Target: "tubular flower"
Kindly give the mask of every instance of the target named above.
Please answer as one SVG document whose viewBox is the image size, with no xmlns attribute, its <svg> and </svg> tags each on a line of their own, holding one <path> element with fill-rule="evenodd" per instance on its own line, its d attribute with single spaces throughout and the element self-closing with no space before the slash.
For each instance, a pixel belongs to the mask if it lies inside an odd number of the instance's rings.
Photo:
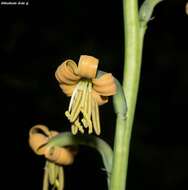
<svg viewBox="0 0 188 190">
<path fill-rule="evenodd" d="M 66 117 L 68 118 L 71 123 L 71 129 L 73 134 L 77 134 L 78 130 L 79 131 L 84 134 L 84 128 L 88 128 L 88 133 L 91 134 L 94 130 L 97 135 L 99 135 L 101 131 L 100 126 L 99 110 L 98 106 L 104 104 L 108 102 L 108 96 L 114 95 L 116 92 L 116 86 L 114 80 L 114 78 L 111 73 L 106 73 L 99 77 L 97 77 L 97 73 L 98 61 L 95 57 L 85 55 L 81 55 L 78 65 L 72 60 L 67 60 L 60 65 L 57 69 L 55 73 L 56 79 L 58 80 L 60 87 L 67 96 L 71 97 L 68 110 L 65 113 Z"/>
<path fill-rule="evenodd" d="M 74 151 L 70 148 L 56 147 L 52 147 L 46 146 L 50 138 L 54 137 L 59 133 L 55 131 L 49 131 L 47 127 L 43 125 L 36 125 L 30 129 L 29 136 L 29 142 L 30 146 L 35 153 L 39 155 L 44 155 L 47 160 L 46 163 L 44 170 L 43 190 L 48 190 L 49 184 L 52 186 L 54 190 L 56 189 L 59 190 L 63 190 L 64 186 L 64 173 L 62 165 L 69 165 L 73 163 L 76 152 Z"/>
</svg>

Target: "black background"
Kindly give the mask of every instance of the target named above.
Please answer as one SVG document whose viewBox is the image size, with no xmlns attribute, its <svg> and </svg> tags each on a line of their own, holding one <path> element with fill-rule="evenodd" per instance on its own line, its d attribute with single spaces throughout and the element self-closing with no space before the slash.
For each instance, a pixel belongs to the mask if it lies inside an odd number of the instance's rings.
<svg viewBox="0 0 188 190">
<path fill-rule="evenodd" d="M 100 59 L 99 69 L 112 73 L 117 78 L 122 82 L 123 56 L 123 25 L 122 4 L 121 0 L 101 0 L 89 1 L 81 0 L 77 1 L 65 0 L 61 2 L 52 1 L 36 2 L 30 0 L 28 6 L 0 6 L 0 81 L 1 88 L 0 95 L 1 117 L 1 165 L 2 179 L 1 184 L 6 189 L 41 189 L 44 163 L 44 159 L 35 155 L 28 146 L 28 131 L 34 125 L 40 123 L 47 125 L 51 129 L 62 131 L 69 130 L 69 126 L 64 114 L 68 105 L 68 99 L 60 90 L 54 76 L 54 72 L 59 64 L 66 59 L 70 58 L 78 61 L 80 54 L 92 55 Z M 132 137 L 131 146 L 127 190 L 137 189 L 142 190 L 171 190 L 188 188 L 188 150 L 187 129 L 188 63 L 187 59 L 188 49 L 188 26 L 188 17 L 185 13 L 185 0 L 166 0 L 158 5 L 153 13 L 154 19 L 149 22 L 144 44 L 142 72 L 135 120 Z M 65 168 L 66 180 L 65 190 L 84 189 L 106 189 L 105 174 L 100 156 L 95 151 L 82 146 L 74 164 Z M 111 104 L 106 104 L 100 108 L 102 128 L 102 136 L 112 147 L 114 134 L 115 118 Z"/>
</svg>

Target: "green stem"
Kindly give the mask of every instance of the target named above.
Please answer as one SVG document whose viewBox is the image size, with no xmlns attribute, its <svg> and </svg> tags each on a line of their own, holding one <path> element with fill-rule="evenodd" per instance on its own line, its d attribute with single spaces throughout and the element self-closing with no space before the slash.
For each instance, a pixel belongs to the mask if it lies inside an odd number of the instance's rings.
<svg viewBox="0 0 188 190">
<path fill-rule="evenodd" d="M 142 54 L 143 42 L 145 32 L 147 27 L 147 23 L 150 19 L 154 6 L 162 0 L 146 0 L 141 8 L 140 15 L 139 18 L 138 11 L 138 7 L 137 0 L 123 0 L 124 19 L 125 33 L 125 58 L 124 67 L 123 90 L 126 95 L 128 111 L 126 117 L 124 112 L 123 105 L 125 108 L 125 104 L 121 104 L 117 103 L 123 101 L 123 96 L 114 97 L 114 105 L 116 113 L 117 113 L 116 130 L 114 146 L 114 153 L 113 162 L 112 173 L 111 177 L 110 190 L 125 190 L 126 186 L 127 173 L 128 169 L 129 150 L 132 130 L 138 92 L 140 75 Z M 121 112 L 117 112 L 118 109 Z M 118 105 L 121 107 L 119 109 Z"/>
<path fill-rule="evenodd" d="M 125 63 L 126 61 L 124 72 L 123 89 L 126 94 L 128 110 L 127 117 L 121 117 L 117 114 L 116 129 L 115 139 L 114 146 L 114 154 L 112 172 L 110 190 L 124 190 L 126 186 L 126 181 L 128 162 L 129 148 L 130 138 L 132 127 L 132 125 L 136 100 L 138 82 L 140 69 L 139 58 L 139 49 L 138 45 L 139 41 L 139 24 L 138 15 L 137 0 L 123 0 L 124 11 L 125 33 Z"/>
</svg>

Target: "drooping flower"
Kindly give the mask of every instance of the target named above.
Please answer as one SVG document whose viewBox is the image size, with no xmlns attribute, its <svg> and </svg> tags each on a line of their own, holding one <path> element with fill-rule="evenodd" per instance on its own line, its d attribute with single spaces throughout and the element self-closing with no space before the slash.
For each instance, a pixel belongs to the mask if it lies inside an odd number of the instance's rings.
<svg viewBox="0 0 188 190">
<path fill-rule="evenodd" d="M 60 65 L 57 69 L 55 73 L 56 78 L 58 81 L 60 86 L 63 91 L 67 96 L 71 97 L 68 110 L 65 113 L 66 117 L 68 118 L 71 123 L 71 129 L 73 134 L 77 134 L 78 130 L 79 131 L 84 134 L 84 128 L 88 128 L 88 132 L 89 134 L 93 132 L 93 129 L 98 136 L 101 132 L 100 125 L 99 110 L 98 106 L 104 104 L 108 102 L 108 96 L 113 96 L 116 92 L 116 85 L 114 81 L 114 78 L 111 73 L 107 73 L 101 72 L 100 75 L 102 76 L 98 76 L 97 70 L 99 61 L 94 57 L 85 55 L 81 55 L 78 65 L 72 60 L 67 60 Z"/>
<path fill-rule="evenodd" d="M 62 190 L 64 189 L 64 173 L 63 166 L 65 165 L 69 165 L 73 163 L 76 152 L 71 149 L 72 148 L 66 147 L 60 147 L 54 146 L 48 147 L 50 146 L 45 146 L 51 138 L 59 134 L 55 131 L 49 131 L 47 127 L 43 125 L 36 125 L 30 129 L 29 136 L 29 142 L 30 146 L 35 153 L 39 155 L 43 155 L 47 160 L 45 166 L 44 171 L 43 190 L 48 190 L 49 185 L 53 187 L 53 189 Z"/>
</svg>

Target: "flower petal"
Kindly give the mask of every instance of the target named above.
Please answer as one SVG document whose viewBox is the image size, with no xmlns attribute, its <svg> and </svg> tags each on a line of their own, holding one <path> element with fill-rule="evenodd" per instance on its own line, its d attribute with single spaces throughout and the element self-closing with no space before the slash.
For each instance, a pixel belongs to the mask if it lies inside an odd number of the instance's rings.
<svg viewBox="0 0 188 190">
<path fill-rule="evenodd" d="M 92 90 L 91 94 L 92 92 L 92 97 L 94 98 L 98 105 L 102 105 L 108 102 L 108 97 L 102 96 L 97 92 L 95 90 Z"/>
<path fill-rule="evenodd" d="M 114 84 L 112 84 L 108 86 L 97 86 L 99 87 L 95 86 L 92 88 L 102 96 L 111 96 L 115 94 L 116 92 L 116 85 Z"/>
<path fill-rule="evenodd" d="M 60 87 L 67 96 L 71 96 L 76 86 L 76 83 L 75 85 L 73 84 L 74 85 L 60 84 Z"/>
<path fill-rule="evenodd" d="M 59 83 L 72 84 L 76 84 L 77 82 L 80 78 L 78 75 L 78 69 L 76 63 L 72 60 L 67 60 L 61 64 L 57 69 L 55 73 L 55 76 Z"/>
<path fill-rule="evenodd" d="M 30 129 L 29 136 L 29 144 L 32 149 L 36 154 L 41 155 L 43 154 L 45 150 L 44 151 L 44 147 L 40 148 L 40 147 L 48 142 L 48 137 L 50 134 L 50 132 L 46 126 L 42 125 L 37 125 L 35 126 Z"/>
<path fill-rule="evenodd" d="M 45 157 L 51 161 L 56 163 L 57 164 L 64 165 L 68 165 L 72 164 L 74 160 L 74 156 L 70 150 L 66 148 L 56 147 L 49 147 L 51 148 L 47 148 L 44 155 L 45 155 Z"/>
<path fill-rule="evenodd" d="M 99 78 L 95 79 L 92 80 L 93 85 L 93 89 L 101 95 L 104 96 L 110 96 L 116 94 L 116 86 L 113 75 L 110 73 L 106 73 L 108 74 L 105 74 Z"/>
<path fill-rule="evenodd" d="M 92 79 L 92 83 L 97 86 L 106 85 L 107 85 L 114 82 L 113 75 L 110 73 L 105 73 L 105 74 L 101 76 L 98 78 Z"/>
<path fill-rule="evenodd" d="M 99 61 L 97 58 L 93 57 L 94 56 L 81 55 L 80 58 L 78 65 L 78 72 L 81 77 L 91 79 L 96 77 L 96 74 Z"/>
</svg>

